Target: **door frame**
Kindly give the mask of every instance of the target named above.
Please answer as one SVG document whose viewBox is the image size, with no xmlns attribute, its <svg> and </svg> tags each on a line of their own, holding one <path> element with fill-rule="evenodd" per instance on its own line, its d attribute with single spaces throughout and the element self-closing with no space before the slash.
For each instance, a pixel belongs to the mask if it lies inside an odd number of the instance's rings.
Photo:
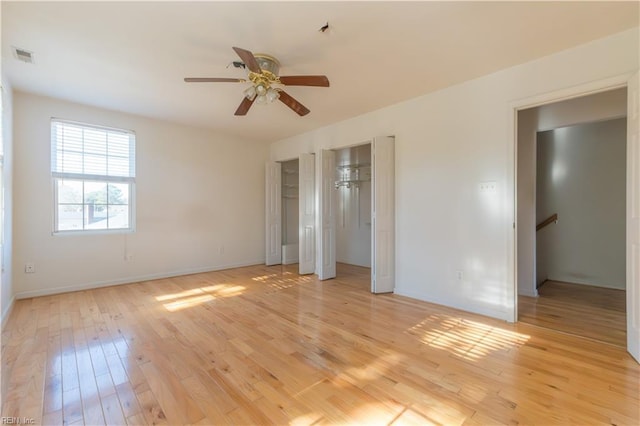
<svg viewBox="0 0 640 426">
<path fill-rule="evenodd" d="M 518 111 L 555 103 L 576 98 L 595 94 L 626 87 L 628 81 L 637 71 L 628 73 L 572 87 L 546 93 L 510 102 L 508 109 L 510 130 L 509 154 L 512 160 L 509 172 L 509 181 L 513 186 L 513 208 L 512 212 L 513 226 L 513 234 L 508 239 L 508 247 L 510 271 L 508 271 L 513 283 L 512 289 L 513 305 L 511 316 L 508 321 L 513 323 L 518 322 L 518 229 L 517 217 L 518 197 Z M 630 185 L 627 177 L 626 188 Z"/>
<path fill-rule="evenodd" d="M 270 266 L 282 264 L 283 260 L 282 255 L 282 237 L 283 217 L 282 204 L 279 204 L 279 214 L 275 215 L 270 215 L 270 204 L 274 199 L 282 201 L 282 164 L 290 161 L 299 160 L 298 167 L 299 178 L 298 185 L 299 193 L 302 193 L 302 184 L 304 177 L 300 172 L 302 168 L 303 157 L 308 155 L 313 157 L 313 177 L 312 192 L 311 197 L 313 201 L 313 220 L 309 221 L 306 217 L 304 221 L 302 217 L 310 215 L 306 210 L 303 201 L 301 197 L 299 198 L 298 217 L 299 221 L 298 232 L 299 257 L 298 266 L 300 275 L 311 274 L 316 272 L 315 236 L 316 200 L 315 173 L 315 153 L 301 153 L 296 157 L 278 160 L 270 160 L 265 163 L 266 172 L 265 175 L 265 185 L 266 189 L 265 198 L 265 245 L 266 249 L 265 258 L 265 265 Z M 276 223 L 278 230 L 274 231 L 277 254 L 270 257 L 269 247 L 270 243 L 274 243 L 273 239 L 269 237 L 271 220 L 274 216 L 280 219 Z M 312 262 L 304 263 L 305 258 L 302 254 L 306 247 L 305 243 L 309 236 L 306 228 L 310 228 L 308 222 L 312 223 L 311 240 Z M 279 184 L 271 196 L 269 192 L 272 181 L 269 176 L 270 171 L 278 169 Z"/>
<path fill-rule="evenodd" d="M 374 142 L 377 136 L 361 142 L 327 147 L 318 149 L 323 150 L 335 151 L 369 144 L 371 145 L 372 165 L 373 168 Z M 321 232 L 322 210 L 318 209 L 318 214 L 316 220 L 317 225 L 316 230 L 318 245 L 316 248 L 316 264 L 320 265 L 321 260 L 320 258 L 322 247 L 320 246 Z M 316 168 L 317 174 L 316 185 L 318 198 L 320 198 L 322 181 L 322 165 L 320 162 L 320 154 L 316 158 Z M 372 244 L 371 259 L 372 281 L 373 279 L 373 272 L 375 269 L 374 240 L 375 231 L 376 231 L 375 221 L 373 219 L 374 207 L 372 203 L 372 227 L 371 225 Z M 393 189 L 395 190 L 395 184 L 396 180 L 395 173 L 395 135 L 387 135 L 394 139 L 393 147 L 394 155 Z M 374 174 L 372 169 L 372 202 L 374 202 Z M 395 241 L 396 226 L 394 217 L 393 232 Z M 393 209 L 395 213 L 396 204 L 394 192 Z M 394 276 L 394 288 L 395 286 L 395 266 L 392 272 Z M 395 244 L 394 246 L 394 257 L 395 255 Z M 373 284 L 371 290 L 373 294 Z"/>
</svg>

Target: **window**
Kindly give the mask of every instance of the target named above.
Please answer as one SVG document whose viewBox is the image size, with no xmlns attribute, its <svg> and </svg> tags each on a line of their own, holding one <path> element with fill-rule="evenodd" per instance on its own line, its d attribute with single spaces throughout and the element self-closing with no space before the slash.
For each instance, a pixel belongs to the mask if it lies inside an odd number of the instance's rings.
<svg viewBox="0 0 640 426">
<path fill-rule="evenodd" d="M 51 162 L 54 191 L 54 233 L 88 231 L 133 230 L 133 200 L 135 181 L 135 136 L 133 132 L 52 119 L 51 124 Z"/>
</svg>

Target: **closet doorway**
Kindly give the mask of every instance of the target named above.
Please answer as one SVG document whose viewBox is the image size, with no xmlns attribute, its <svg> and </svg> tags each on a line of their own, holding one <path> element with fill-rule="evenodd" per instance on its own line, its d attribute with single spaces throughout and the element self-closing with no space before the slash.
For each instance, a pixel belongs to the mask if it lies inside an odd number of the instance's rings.
<svg viewBox="0 0 640 426">
<path fill-rule="evenodd" d="M 317 265 L 316 272 L 321 280 L 336 278 L 336 261 L 371 267 L 371 292 L 376 293 L 384 293 L 393 292 L 395 284 L 395 193 L 394 148 L 395 142 L 393 137 L 378 137 L 367 143 L 351 147 L 320 151 L 318 161 L 319 192 L 318 197 L 318 226 Z"/>
<path fill-rule="evenodd" d="M 281 162 L 267 162 L 266 167 L 266 207 L 265 211 L 266 223 L 266 265 L 298 263 L 299 274 L 315 273 L 315 156 L 311 154 L 301 154 L 299 158 Z"/>
<path fill-rule="evenodd" d="M 336 160 L 336 169 L 334 174 L 336 197 L 336 262 L 368 268 L 371 268 L 371 231 L 372 221 L 371 198 L 372 187 L 371 170 L 371 143 L 335 150 Z"/>
</svg>

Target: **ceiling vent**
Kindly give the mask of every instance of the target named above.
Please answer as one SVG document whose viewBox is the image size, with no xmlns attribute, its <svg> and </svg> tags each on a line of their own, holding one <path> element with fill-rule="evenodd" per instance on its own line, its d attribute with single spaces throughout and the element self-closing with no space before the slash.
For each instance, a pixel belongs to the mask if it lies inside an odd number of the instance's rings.
<svg viewBox="0 0 640 426">
<path fill-rule="evenodd" d="M 34 56 L 33 52 L 27 51 L 27 50 L 15 47 L 12 47 L 13 53 L 15 58 L 26 63 L 33 63 L 34 61 Z"/>
</svg>

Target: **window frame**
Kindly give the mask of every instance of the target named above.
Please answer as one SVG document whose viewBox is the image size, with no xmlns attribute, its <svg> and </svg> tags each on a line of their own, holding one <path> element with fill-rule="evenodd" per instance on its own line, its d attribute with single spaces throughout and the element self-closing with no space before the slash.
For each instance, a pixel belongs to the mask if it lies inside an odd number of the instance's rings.
<svg viewBox="0 0 640 426">
<path fill-rule="evenodd" d="M 52 117 L 50 121 L 50 149 L 51 159 L 50 163 L 53 200 L 53 211 L 52 234 L 57 236 L 66 235 L 122 234 L 136 232 L 136 179 L 135 174 L 136 164 L 136 133 L 131 130 L 98 125 Z M 58 152 L 54 144 L 57 140 L 53 135 L 55 123 L 68 124 L 86 129 L 126 134 L 130 137 L 130 143 L 128 161 L 131 176 L 114 176 L 95 174 L 60 172 L 54 171 L 54 152 Z M 108 188 L 108 184 L 128 184 L 128 228 L 87 229 L 83 211 L 82 229 L 59 229 L 59 211 L 60 207 L 58 185 L 62 181 L 73 181 L 82 183 L 91 182 L 104 183 Z M 83 209 L 88 205 L 85 201 L 83 191 L 81 204 Z M 120 205 L 108 203 L 104 206 Z M 85 151 L 83 146 L 82 152 L 84 156 Z"/>
</svg>

